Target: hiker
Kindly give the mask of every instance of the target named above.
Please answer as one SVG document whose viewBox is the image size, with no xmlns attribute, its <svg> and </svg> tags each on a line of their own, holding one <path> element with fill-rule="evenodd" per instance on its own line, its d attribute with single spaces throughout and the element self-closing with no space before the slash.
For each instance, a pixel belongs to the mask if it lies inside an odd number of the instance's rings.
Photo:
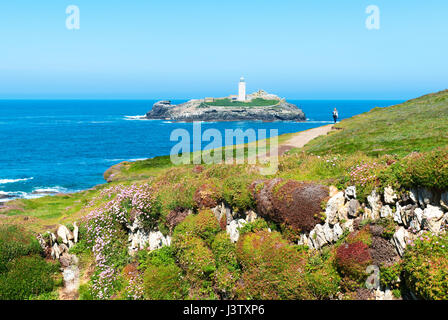
<svg viewBox="0 0 448 320">
<path fill-rule="evenodd" d="M 338 112 L 336 108 L 334 108 L 333 115 L 334 123 L 336 123 L 338 119 Z"/>
</svg>

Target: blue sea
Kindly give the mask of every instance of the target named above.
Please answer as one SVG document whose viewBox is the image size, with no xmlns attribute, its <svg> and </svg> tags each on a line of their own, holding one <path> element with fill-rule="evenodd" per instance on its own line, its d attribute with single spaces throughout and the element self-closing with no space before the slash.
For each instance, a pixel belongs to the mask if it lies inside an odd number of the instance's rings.
<svg viewBox="0 0 448 320">
<path fill-rule="evenodd" d="M 0 199 L 9 196 L 28 198 L 35 198 L 47 193 L 73 192 L 90 188 L 98 184 L 104 183 L 103 174 L 110 166 L 126 160 L 134 161 L 169 154 L 176 141 L 170 141 L 170 134 L 174 129 L 183 128 L 192 132 L 192 123 L 176 123 L 159 120 L 142 120 L 135 116 L 143 115 L 152 108 L 155 100 L 22 100 L 0 100 Z M 220 130 L 224 136 L 224 129 L 268 129 L 278 129 L 279 134 L 296 132 L 324 125 L 332 122 L 332 111 L 335 106 L 338 110 L 340 118 L 344 119 L 370 110 L 375 107 L 384 107 L 400 103 L 403 101 L 344 101 L 290 100 L 305 112 L 308 120 L 302 123 L 292 122 L 236 122 L 202 123 L 202 130 L 213 128 Z M 180 103 L 185 101 L 173 101 L 173 103 Z"/>
</svg>

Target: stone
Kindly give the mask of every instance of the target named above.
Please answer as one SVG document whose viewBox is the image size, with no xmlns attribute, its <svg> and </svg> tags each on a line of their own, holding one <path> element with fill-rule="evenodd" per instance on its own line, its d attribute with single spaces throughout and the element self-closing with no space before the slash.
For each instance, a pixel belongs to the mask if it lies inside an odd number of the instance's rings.
<svg viewBox="0 0 448 320">
<path fill-rule="evenodd" d="M 62 243 L 64 244 L 59 245 L 59 249 L 61 253 L 62 255 L 62 253 L 66 253 L 67 252 L 68 254 L 69 248 L 66 244 Z"/>
<path fill-rule="evenodd" d="M 373 214 L 373 212 L 370 208 L 366 207 L 365 209 L 364 207 L 364 212 L 362 217 L 364 221 L 365 220 L 375 220 L 375 218 Z"/>
<path fill-rule="evenodd" d="M 346 221 L 346 222 L 342 224 L 342 227 L 343 231 L 353 232 L 354 230 L 354 220 L 350 220 Z"/>
<path fill-rule="evenodd" d="M 416 208 L 414 211 L 414 215 L 417 220 L 420 226 L 422 224 L 423 220 L 423 213 L 424 213 L 422 209 L 420 208 Z"/>
<path fill-rule="evenodd" d="M 333 229 L 334 237 L 334 241 L 336 241 L 342 236 L 344 232 L 339 223 L 338 223 L 334 225 Z"/>
<path fill-rule="evenodd" d="M 59 258 L 61 254 L 61 252 L 58 245 L 56 244 L 58 243 L 55 243 L 52 248 L 51 253 L 51 257 L 54 259 L 59 259 Z"/>
<path fill-rule="evenodd" d="M 258 217 L 256 213 L 252 210 L 251 210 L 247 212 L 246 213 L 246 222 L 250 223 L 255 221 L 257 218 Z"/>
<path fill-rule="evenodd" d="M 423 212 L 423 223 L 424 227 L 430 231 L 435 234 L 438 234 L 440 231 L 444 216 L 444 214 L 443 210 L 439 207 L 428 205 L 426 209 Z"/>
<path fill-rule="evenodd" d="M 412 188 L 409 192 L 409 196 L 411 200 L 414 204 L 418 204 L 418 190 L 414 188 Z"/>
<path fill-rule="evenodd" d="M 321 248 L 328 243 L 328 242 L 325 236 L 325 232 L 323 226 L 319 224 L 315 226 L 314 232 L 315 230 L 315 239 L 313 239 L 314 244 L 317 250 Z"/>
<path fill-rule="evenodd" d="M 77 243 L 78 242 L 79 232 L 79 227 L 78 227 L 76 222 L 74 222 L 73 238 L 74 243 Z"/>
<path fill-rule="evenodd" d="M 71 257 L 68 253 L 64 253 L 59 259 L 60 262 L 62 267 L 65 267 L 63 268 L 70 266 L 71 262 Z"/>
<path fill-rule="evenodd" d="M 391 207 L 388 205 L 386 205 L 382 207 L 380 211 L 380 217 L 383 218 L 392 217 L 393 215 L 393 213 Z"/>
<path fill-rule="evenodd" d="M 389 186 L 385 188 L 384 193 L 384 200 L 386 204 L 394 204 L 398 198 L 397 194 L 395 192 L 392 187 Z"/>
<path fill-rule="evenodd" d="M 350 202 L 346 202 L 338 211 L 338 221 L 343 221 L 348 219 L 349 203 Z"/>
<path fill-rule="evenodd" d="M 402 257 L 405 251 L 407 245 L 407 241 L 410 240 L 410 235 L 407 230 L 403 227 L 400 227 L 395 233 L 393 236 L 393 241 L 396 249 L 399 255 Z"/>
<path fill-rule="evenodd" d="M 63 225 L 60 225 L 57 231 L 57 236 L 61 238 L 64 244 L 68 244 L 68 240 L 74 239 L 67 227 Z"/>
<path fill-rule="evenodd" d="M 429 204 L 433 203 L 434 196 L 432 192 L 427 188 L 422 188 L 418 190 L 418 200 L 419 204 L 422 208 Z"/>
<path fill-rule="evenodd" d="M 399 203 L 398 201 L 396 204 L 396 210 L 393 214 L 394 221 L 399 224 L 403 224 L 402 218 L 401 215 L 402 208 Z"/>
<path fill-rule="evenodd" d="M 324 235 L 325 238 L 328 243 L 331 243 L 335 241 L 334 237 L 334 233 L 332 229 L 328 223 L 325 223 L 323 227 L 323 231 Z"/>
<path fill-rule="evenodd" d="M 347 200 L 356 199 L 357 195 L 356 194 L 356 186 L 350 186 L 346 188 L 345 193 L 345 197 Z"/>
<path fill-rule="evenodd" d="M 337 194 L 330 198 L 330 199 L 327 204 L 325 213 L 326 215 L 326 222 L 327 222 L 331 225 L 335 225 L 339 220 L 338 211 L 344 206 L 345 200 L 344 193 L 342 192 L 338 192 Z"/>
<path fill-rule="evenodd" d="M 351 199 L 349 203 L 348 210 L 348 216 L 352 218 L 354 218 L 358 217 L 359 213 L 359 210 L 360 206 L 359 201 L 355 199 Z"/>
<path fill-rule="evenodd" d="M 168 245 L 168 242 L 160 231 L 154 231 L 149 233 L 149 240 L 148 238 L 149 244 L 149 250 L 151 251 L 156 250 Z"/>
<path fill-rule="evenodd" d="M 228 226 L 227 226 L 226 230 L 230 237 L 230 240 L 235 243 L 236 242 L 238 241 L 239 237 L 239 229 L 245 225 L 247 223 L 246 220 L 240 219 L 236 220 L 232 220 Z"/>
<path fill-rule="evenodd" d="M 382 291 L 382 290 L 378 288 L 375 292 L 375 296 L 376 300 L 394 300 L 393 294 L 391 290 L 389 289 L 384 290 L 386 291 Z"/>
<path fill-rule="evenodd" d="M 374 220 L 378 219 L 380 215 L 380 210 L 382 205 L 380 197 L 376 190 L 373 190 L 371 194 L 371 195 L 368 196 L 367 199 L 369 206 L 372 211 L 371 216 L 372 218 L 370 219 Z"/>
<path fill-rule="evenodd" d="M 444 208 L 446 209 L 444 210 L 448 210 L 448 192 L 444 192 L 446 193 L 442 193 L 441 196 L 440 205 Z"/>
<path fill-rule="evenodd" d="M 339 193 L 339 192 L 338 188 L 332 185 L 329 188 L 329 197 L 331 198 L 335 196 L 335 195 Z"/>
</svg>

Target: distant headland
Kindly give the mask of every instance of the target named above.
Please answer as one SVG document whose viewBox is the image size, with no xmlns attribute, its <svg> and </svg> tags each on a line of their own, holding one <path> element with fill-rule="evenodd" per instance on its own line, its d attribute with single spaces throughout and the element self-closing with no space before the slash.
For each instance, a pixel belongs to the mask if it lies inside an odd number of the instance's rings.
<svg viewBox="0 0 448 320">
<path fill-rule="evenodd" d="M 154 104 L 153 109 L 146 114 L 146 119 L 159 119 L 175 121 L 248 121 L 252 120 L 271 121 L 306 121 L 305 113 L 295 105 L 290 103 L 274 94 L 270 94 L 262 90 L 246 95 L 246 81 L 241 77 L 239 84 L 239 91 L 238 95 L 231 95 L 227 97 L 219 98 L 213 98 L 195 99 L 179 105 L 172 105 L 170 101 L 160 101 Z"/>
</svg>

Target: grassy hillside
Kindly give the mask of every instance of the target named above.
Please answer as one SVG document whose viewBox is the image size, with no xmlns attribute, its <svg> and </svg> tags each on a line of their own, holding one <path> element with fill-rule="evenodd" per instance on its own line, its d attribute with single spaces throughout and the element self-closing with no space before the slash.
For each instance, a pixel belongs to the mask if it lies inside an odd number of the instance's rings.
<svg viewBox="0 0 448 320">
<path fill-rule="evenodd" d="M 314 154 L 326 154 L 330 153 L 343 154 L 350 154 L 361 151 L 369 155 L 397 154 L 402 156 L 414 151 L 427 151 L 440 146 L 448 145 L 448 89 L 441 92 L 427 95 L 398 105 L 386 108 L 376 108 L 368 112 L 343 121 L 335 127 L 342 129 L 324 137 L 319 137 L 306 146 L 306 150 Z"/>
</svg>

